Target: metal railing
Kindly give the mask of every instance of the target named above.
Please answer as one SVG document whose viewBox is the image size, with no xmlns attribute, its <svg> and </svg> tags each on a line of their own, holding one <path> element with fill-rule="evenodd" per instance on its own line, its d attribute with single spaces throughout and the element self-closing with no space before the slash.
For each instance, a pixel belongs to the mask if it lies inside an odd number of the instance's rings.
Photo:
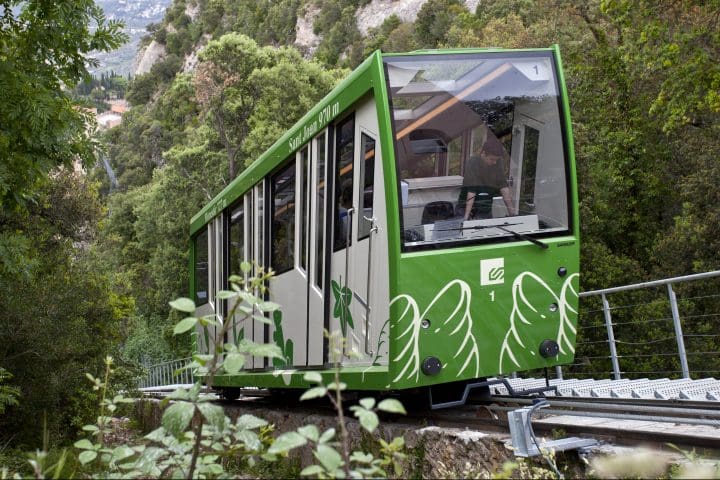
<svg viewBox="0 0 720 480">
<path fill-rule="evenodd" d="M 567 375 L 601 378 L 611 375 L 613 379 L 664 376 L 676 378 L 705 377 L 720 374 L 720 315 L 720 271 L 709 272 L 592 291 L 582 292 L 580 314 L 574 364 L 557 371 L 558 376 Z"/>
<path fill-rule="evenodd" d="M 180 384 L 190 384 L 194 383 L 193 371 L 187 367 L 192 360 L 191 358 L 182 358 L 184 359 L 172 360 L 152 365 L 146 366 L 147 372 L 146 378 L 140 379 L 138 389 L 145 389 Z"/>
</svg>

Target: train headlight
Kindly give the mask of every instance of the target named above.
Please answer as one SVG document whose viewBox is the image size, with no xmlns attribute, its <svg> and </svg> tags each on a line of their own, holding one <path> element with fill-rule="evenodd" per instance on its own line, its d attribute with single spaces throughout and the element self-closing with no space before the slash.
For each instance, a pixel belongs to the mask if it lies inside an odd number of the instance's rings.
<svg viewBox="0 0 720 480">
<path fill-rule="evenodd" d="M 443 366 L 441 362 L 438 358 L 431 356 L 424 358 L 421 366 L 422 372 L 426 375 L 430 376 L 437 375 L 441 370 Z"/>
<path fill-rule="evenodd" d="M 540 343 L 539 351 L 540 355 L 544 358 L 551 358 L 557 356 L 559 353 L 559 346 L 556 341 L 547 339 Z"/>
</svg>

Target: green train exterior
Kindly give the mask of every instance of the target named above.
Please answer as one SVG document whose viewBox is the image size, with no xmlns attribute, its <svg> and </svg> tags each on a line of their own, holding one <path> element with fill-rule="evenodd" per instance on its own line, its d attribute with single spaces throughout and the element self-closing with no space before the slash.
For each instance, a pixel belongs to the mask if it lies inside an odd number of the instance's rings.
<svg viewBox="0 0 720 480">
<path fill-rule="evenodd" d="M 218 374 L 213 385 L 228 390 L 235 387 L 304 388 L 303 373 L 316 370 L 330 377 L 333 368 L 323 331 L 341 331 L 347 339 L 340 369 L 349 390 L 396 391 L 479 379 L 573 362 L 579 286 L 579 229 L 576 172 L 567 95 L 558 46 L 544 49 L 512 50 L 495 49 L 439 50 L 394 54 L 375 52 L 191 220 L 191 288 L 198 314 L 225 313 L 226 303 L 213 298 L 244 260 L 273 268 L 278 275 L 270 282 L 268 299 L 283 306 L 270 325 L 251 319 L 235 320 L 231 336 L 278 344 L 285 359 L 248 358 L 240 374 Z M 464 220 L 464 175 L 469 155 L 479 144 L 491 141 L 504 149 L 502 162 L 512 209 L 500 194 L 486 200 L 491 214 Z M 211 337 L 197 331 L 197 351 L 207 351 Z"/>
</svg>

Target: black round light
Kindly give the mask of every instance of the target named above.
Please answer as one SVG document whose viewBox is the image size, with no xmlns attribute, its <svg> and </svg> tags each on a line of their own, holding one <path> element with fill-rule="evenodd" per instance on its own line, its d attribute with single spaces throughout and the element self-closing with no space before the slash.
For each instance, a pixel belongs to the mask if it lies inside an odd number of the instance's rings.
<svg viewBox="0 0 720 480">
<path fill-rule="evenodd" d="M 567 269 L 564 267 L 560 267 L 557 272 L 560 277 L 564 277 L 567 273 Z"/>
<path fill-rule="evenodd" d="M 540 343 L 539 351 L 540 355 L 544 358 L 551 358 L 557 356 L 559 353 L 559 346 L 556 341 L 547 339 Z"/>
<path fill-rule="evenodd" d="M 431 356 L 424 358 L 421 368 L 425 375 L 432 376 L 437 374 L 441 371 L 442 367 L 442 363 L 438 358 Z"/>
</svg>

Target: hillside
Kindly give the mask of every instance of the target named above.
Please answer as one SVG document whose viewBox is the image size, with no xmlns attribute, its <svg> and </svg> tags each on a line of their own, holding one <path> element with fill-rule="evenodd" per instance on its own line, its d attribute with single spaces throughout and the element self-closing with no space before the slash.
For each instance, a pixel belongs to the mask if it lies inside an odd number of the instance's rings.
<svg viewBox="0 0 720 480">
<path fill-rule="evenodd" d="M 134 64 L 141 38 L 148 33 L 146 27 L 151 24 L 161 22 L 168 6 L 172 0 L 98 0 L 97 4 L 103 9 L 107 18 L 121 20 L 126 23 L 124 31 L 129 37 L 129 41 L 119 49 L 105 53 L 99 53 L 95 56 L 100 62 L 99 66 L 90 72 L 98 75 L 102 72 L 113 71 L 121 75 L 134 74 Z"/>
</svg>

